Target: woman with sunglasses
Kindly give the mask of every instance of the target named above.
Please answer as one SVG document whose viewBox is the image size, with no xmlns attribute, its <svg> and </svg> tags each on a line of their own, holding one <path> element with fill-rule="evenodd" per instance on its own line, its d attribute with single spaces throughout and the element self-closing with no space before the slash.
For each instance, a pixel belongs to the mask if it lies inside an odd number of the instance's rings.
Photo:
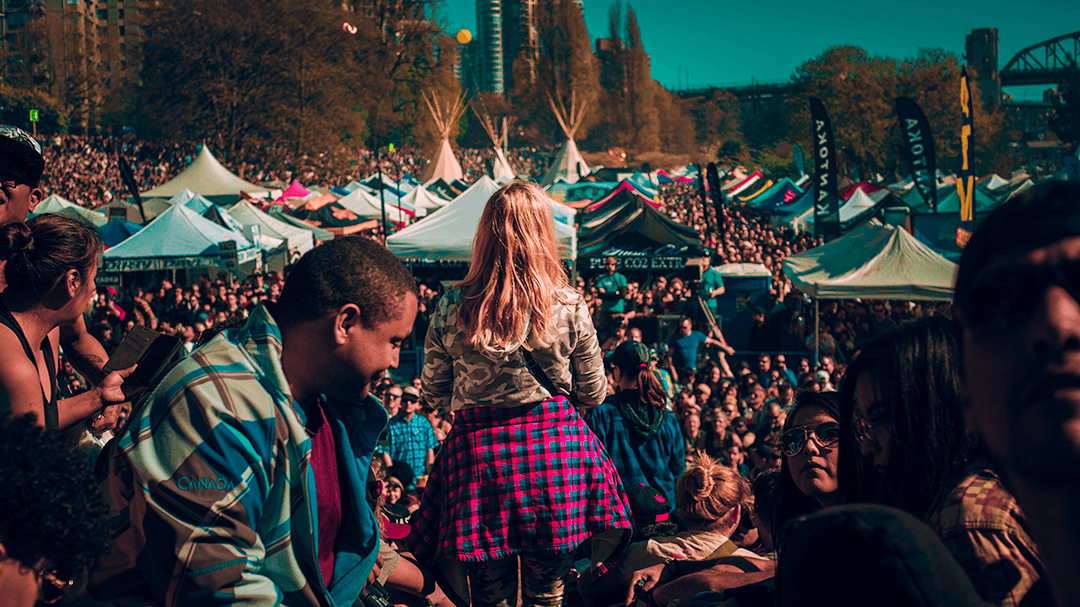
<svg viewBox="0 0 1080 607">
<path fill-rule="evenodd" d="M 779 501 L 771 528 L 778 530 L 789 520 L 841 502 L 838 479 L 838 444 L 840 436 L 840 410 L 838 394 L 834 393 L 800 392 L 792 403 L 780 436 L 780 449 L 782 453 Z M 778 533 L 773 539 L 778 544 L 780 539 Z"/>
<path fill-rule="evenodd" d="M 841 388 L 840 484 L 847 502 L 873 502 L 899 508 L 925 521 L 938 535 L 968 575 L 982 598 L 994 604 L 1016 606 L 1042 576 L 1042 565 L 1021 510 L 990 464 L 983 443 L 965 424 L 957 330 L 953 322 L 937 315 L 897 327 L 869 344 L 849 366 Z"/>
</svg>

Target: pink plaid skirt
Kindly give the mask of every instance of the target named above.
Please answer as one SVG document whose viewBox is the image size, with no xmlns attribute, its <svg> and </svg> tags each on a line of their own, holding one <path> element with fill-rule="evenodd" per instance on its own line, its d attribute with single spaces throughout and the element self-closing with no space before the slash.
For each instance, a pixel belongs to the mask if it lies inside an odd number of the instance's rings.
<svg viewBox="0 0 1080 607">
<path fill-rule="evenodd" d="M 562 396 L 538 403 L 511 408 L 482 407 L 460 411 L 429 476 L 410 542 L 413 553 L 425 561 L 435 556 L 470 562 L 496 560 L 520 554 L 567 554 L 594 534 L 615 529 L 632 530 L 632 518 L 618 473 L 601 444 L 572 405 Z"/>
</svg>

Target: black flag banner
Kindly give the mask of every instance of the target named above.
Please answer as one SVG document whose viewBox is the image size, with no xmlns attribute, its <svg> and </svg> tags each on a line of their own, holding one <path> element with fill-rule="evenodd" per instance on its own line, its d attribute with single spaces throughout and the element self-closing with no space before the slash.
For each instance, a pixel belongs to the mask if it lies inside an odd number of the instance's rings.
<svg viewBox="0 0 1080 607">
<path fill-rule="evenodd" d="M 124 156 L 118 153 L 118 162 L 121 175 L 123 181 L 132 196 L 136 202 L 139 209 L 143 224 L 148 222 L 143 206 L 137 183 L 135 180 L 132 169 Z"/>
<path fill-rule="evenodd" d="M 901 128 L 902 144 L 901 148 L 902 156 L 911 166 L 914 185 L 923 199 L 930 207 L 932 212 L 937 212 L 936 161 L 933 140 L 929 123 L 924 113 L 916 102 L 906 97 L 895 98 L 895 105 Z"/>
<path fill-rule="evenodd" d="M 712 199 L 717 223 L 717 234 L 722 235 L 725 229 L 725 218 L 723 206 L 723 193 L 721 190 L 721 182 L 716 164 L 712 162 L 708 163 L 704 177 L 708 184 L 709 193 Z M 703 205 L 707 202 L 703 195 Z"/>
<path fill-rule="evenodd" d="M 835 237 L 840 235 L 839 200 L 837 192 L 838 178 L 834 139 L 827 111 L 819 99 L 809 98 L 811 116 L 815 171 L 814 183 L 816 188 L 815 205 L 815 236 Z"/>
</svg>

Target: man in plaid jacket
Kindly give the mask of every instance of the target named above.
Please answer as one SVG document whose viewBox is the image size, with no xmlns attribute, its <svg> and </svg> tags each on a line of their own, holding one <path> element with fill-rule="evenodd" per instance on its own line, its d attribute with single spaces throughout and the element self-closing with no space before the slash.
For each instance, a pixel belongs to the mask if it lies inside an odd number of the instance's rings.
<svg viewBox="0 0 1080 607">
<path fill-rule="evenodd" d="M 137 407 L 111 454 L 109 480 L 116 508 L 112 549 L 92 577 L 90 590 L 94 598 L 116 604 L 213 605 L 352 605 L 377 569 L 379 527 L 365 497 L 368 468 L 388 415 L 368 390 L 371 379 L 397 363 L 401 342 L 410 334 L 417 307 L 414 278 L 384 247 L 361 237 L 347 237 L 322 245 L 305 255 L 290 274 L 278 304 L 261 304 L 242 327 L 221 332 L 170 371 Z"/>
</svg>

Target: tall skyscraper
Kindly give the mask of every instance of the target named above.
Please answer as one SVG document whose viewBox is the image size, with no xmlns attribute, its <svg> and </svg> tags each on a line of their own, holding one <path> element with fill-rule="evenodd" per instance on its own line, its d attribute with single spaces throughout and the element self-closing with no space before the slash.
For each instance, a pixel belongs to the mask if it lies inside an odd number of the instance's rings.
<svg viewBox="0 0 1080 607">
<path fill-rule="evenodd" d="M 503 23 L 502 0 L 477 0 L 477 49 L 478 53 L 476 81 L 479 87 L 479 92 L 489 92 L 504 93 L 504 72 Z"/>
<path fill-rule="evenodd" d="M 493 92 L 504 93 L 512 90 L 515 85 L 513 72 L 515 60 L 524 53 L 530 77 L 535 77 L 535 64 L 538 46 L 537 11 L 540 4 L 554 7 L 560 0 L 477 0 L 477 20 L 476 59 L 474 64 L 478 72 L 475 76 L 462 79 L 463 85 L 467 81 L 478 83 L 477 92 Z M 574 0 L 575 5 L 582 6 L 581 0 Z"/>
</svg>

